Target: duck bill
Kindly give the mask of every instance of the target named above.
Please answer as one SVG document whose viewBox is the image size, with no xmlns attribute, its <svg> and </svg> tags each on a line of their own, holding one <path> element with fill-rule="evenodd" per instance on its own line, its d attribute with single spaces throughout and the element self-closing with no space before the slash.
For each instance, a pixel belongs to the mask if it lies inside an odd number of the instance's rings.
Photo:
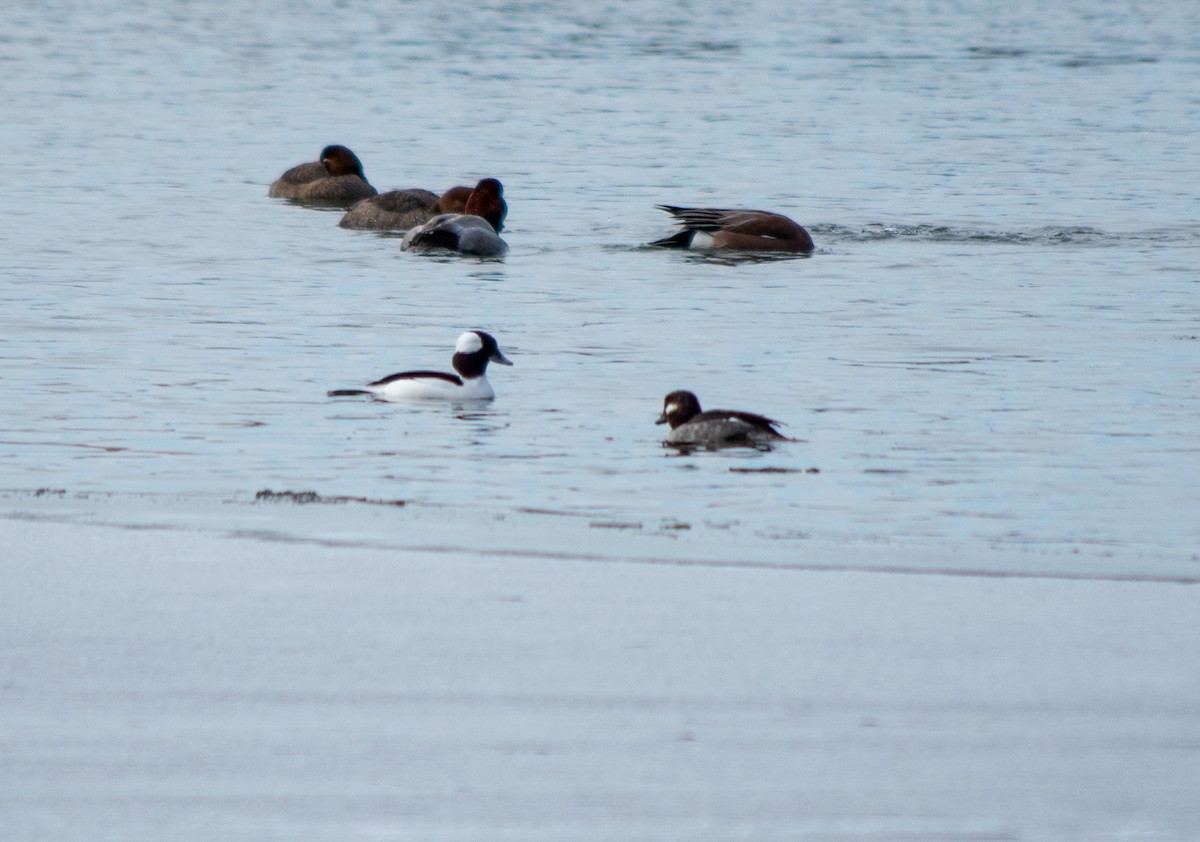
<svg viewBox="0 0 1200 842">
<path fill-rule="evenodd" d="M 655 422 L 656 425 L 660 425 L 668 422 L 669 420 L 665 414 L 662 414 Z"/>
<path fill-rule="evenodd" d="M 489 359 L 493 362 L 503 365 L 511 366 L 514 364 L 499 351 L 496 351 Z"/>
</svg>

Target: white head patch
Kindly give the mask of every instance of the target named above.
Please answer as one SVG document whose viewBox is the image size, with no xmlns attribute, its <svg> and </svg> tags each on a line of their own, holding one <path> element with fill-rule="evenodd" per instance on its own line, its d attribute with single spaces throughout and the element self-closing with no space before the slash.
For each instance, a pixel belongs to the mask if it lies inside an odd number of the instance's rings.
<svg viewBox="0 0 1200 842">
<path fill-rule="evenodd" d="M 480 337 L 474 332 L 466 332 L 459 337 L 456 344 L 456 353 L 470 354 L 480 351 L 483 347 L 483 343 Z"/>
</svg>

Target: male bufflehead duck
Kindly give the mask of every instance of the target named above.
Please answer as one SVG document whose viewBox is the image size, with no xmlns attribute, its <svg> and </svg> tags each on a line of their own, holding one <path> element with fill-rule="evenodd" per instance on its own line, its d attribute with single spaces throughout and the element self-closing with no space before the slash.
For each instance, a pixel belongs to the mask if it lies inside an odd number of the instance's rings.
<svg viewBox="0 0 1200 842">
<path fill-rule="evenodd" d="M 440 196 L 430 191 L 418 188 L 388 191 L 355 203 L 340 220 L 338 225 L 342 228 L 405 231 L 426 222 L 437 215 L 464 212 L 468 200 L 472 192 L 472 187 L 458 186 L 448 190 Z"/>
<path fill-rule="evenodd" d="M 773 251 L 797 253 L 811 253 L 815 247 L 811 236 L 802 226 L 785 216 L 771 212 L 755 210 L 705 208 L 689 208 L 667 205 L 655 206 L 669 213 L 683 226 L 683 230 L 648 245 L 677 248 L 703 248 L 751 251 Z M 707 235 L 697 239 L 697 233 Z"/>
<path fill-rule="evenodd" d="M 703 411 L 695 394 L 689 391 L 680 390 L 669 393 L 664 400 L 663 412 L 655 424 L 669 423 L 671 429 L 665 443 L 670 445 L 714 447 L 729 446 L 767 446 L 772 442 L 789 440 L 773 426 L 780 423 L 764 416 L 748 412 L 724 410 Z"/>
<path fill-rule="evenodd" d="M 317 207 L 347 207 L 363 199 L 376 195 L 377 191 L 365 179 L 361 162 L 349 148 L 338 145 L 330 145 L 322 150 L 319 161 L 301 164 L 287 170 L 270 186 L 268 196 L 274 198 L 282 198 Z"/>
<path fill-rule="evenodd" d="M 493 336 L 486 332 L 477 330 L 463 333 L 457 341 L 451 363 L 457 374 L 424 370 L 395 373 L 368 384 L 365 388 L 328 391 L 328 396 L 369 395 L 388 401 L 398 401 L 432 399 L 457 400 L 490 400 L 494 398 L 494 392 L 486 377 L 486 370 L 490 361 L 505 365 L 513 365 L 503 354 Z"/>
<path fill-rule="evenodd" d="M 448 250 L 470 255 L 488 257 L 499 256 L 507 252 L 509 246 L 498 236 L 507 213 L 507 205 L 502 196 L 503 188 L 500 182 L 492 177 L 480 181 L 473 189 L 462 214 L 442 214 L 407 232 L 401 243 L 402 250 L 423 251 Z"/>
</svg>

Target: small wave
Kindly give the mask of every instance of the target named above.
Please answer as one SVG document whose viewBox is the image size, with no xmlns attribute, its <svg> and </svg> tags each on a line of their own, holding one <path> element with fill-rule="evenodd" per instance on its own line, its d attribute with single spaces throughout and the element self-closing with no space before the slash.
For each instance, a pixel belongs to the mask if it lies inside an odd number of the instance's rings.
<svg viewBox="0 0 1200 842">
<path fill-rule="evenodd" d="M 652 39 L 641 44 L 636 48 L 636 52 L 645 56 L 678 58 L 683 59 L 702 59 L 740 53 L 742 45 L 733 41 L 704 40 L 687 42 L 678 42 L 659 39 Z"/>
<path fill-rule="evenodd" d="M 746 264 L 779 262 L 811 259 L 812 253 L 768 252 L 756 252 L 715 249 L 711 250 L 701 249 L 666 249 L 642 243 L 634 246 L 622 245 L 606 246 L 607 250 L 624 252 L 630 250 L 669 255 L 691 262 L 727 266 L 736 266 Z"/>
<path fill-rule="evenodd" d="M 1132 54 L 1115 54 L 1113 55 L 1079 55 L 1068 58 L 1060 62 L 1060 66 L 1072 69 L 1127 65 L 1134 64 L 1143 64 L 1158 63 L 1158 57 Z"/>
<path fill-rule="evenodd" d="M 1066 55 L 1061 51 L 1032 51 L 1026 48 L 1001 46 L 972 46 L 965 49 L 966 58 L 977 60 L 990 60 L 1021 59 L 1033 56 L 1051 61 L 1061 67 L 1073 69 L 1157 63 L 1159 58 L 1151 55 L 1127 53 L 1099 54 L 1089 53 Z"/>
<path fill-rule="evenodd" d="M 809 230 L 821 241 L 867 242 L 897 239 L 925 242 L 1028 245 L 1057 245 L 1117 247 L 1151 243 L 1177 243 L 1200 242 L 1200 227 L 1182 227 L 1116 234 L 1086 225 L 1045 226 L 1024 230 L 1006 230 L 929 224 L 876 223 L 858 227 L 829 224 L 810 225 Z"/>
<path fill-rule="evenodd" d="M 995 47 L 975 46 L 967 48 L 968 57 L 975 59 L 993 59 L 1022 58 L 1029 55 L 1029 50 L 1023 48 Z"/>
</svg>

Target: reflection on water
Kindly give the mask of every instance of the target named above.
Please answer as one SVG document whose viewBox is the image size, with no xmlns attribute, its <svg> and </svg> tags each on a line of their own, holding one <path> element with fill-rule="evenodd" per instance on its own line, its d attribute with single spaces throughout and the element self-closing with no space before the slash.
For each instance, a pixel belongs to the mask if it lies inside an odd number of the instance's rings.
<svg viewBox="0 0 1200 842">
<path fill-rule="evenodd" d="M 818 540 L 1069 551 L 1100 548 L 1118 568 L 1152 556 L 1191 562 L 1200 534 L 1196 273 L 1194 50 L 1178 34 L 1196 31 L 1196 9 L 1164 2 L 1134 21 L 1118 3 L 1085 13 L 1037 8 L 1003 31 L 945 9 L 880 18 L 865 6 L 803 16 L 781 3 L 753 4 L 735 19 L 705 6 L 665 15 L 659 3 L 623 3 L 620 10 L 486 4 L 470 22 L 449 13 L 433 28 L 371 2 L 333 19 L 303 4 L 285 4 L 286 14 L 204 7 L 23 7 L 1 44 L 18 88 L 0 136 L 22 155 L 21 176 L 6 189 L 10 224 L 0 231 L 4 485 L 29 504 L 38 488 L 79 494 L 253 501 L 257 492 L 313 493 L 343 517 L 370 501 L 408 501 L 389 517 L 410 517 L 420 506 L 509 518 L 541 510 L 583 520 L 582 546 L 615 547 L 611 524 L 689 524 L 689 530 L 642 529 L 678 543 L 732 540 L 745 556 L 783 558 Z M 444 186 L 491 173 L 503 179 L 510 206 L 504 261 L 402 254 L 396 235 L 339 230 L 338 215 L 266 199 L 266 185 L 285 167 L 331 141 L 352 146 L 379 189 Z M 484 408 L 331 401 L 325 391 L 441 355 L 466 327 L 489 329 L 517 364 L 492 378 L 498 400 Z M 818 244 L 815 255 L 722 255 L 646 248 L 663 230 L 660 202 L 776 209 L 807 226 Z M 766 451 L 676 453 L 653 424 L 663 393 L 686 387 L 725 405 L 772 405 L 801 441 Z M 481 518 L 455 540 L 488 544 L 496 521 Z"/>
<path fill-rule="evenodd" d="M 741 252 L 705 249 L 690 249 L 679 253 L 680 259 L 688 262 L 731 267 L 750 264 L 783 262 L 810 259 L 813 254 L 799 254 L 772 252 Z M 662 251 L 659 247 L 645 246 L 646 251 Z"/>
</svg>

